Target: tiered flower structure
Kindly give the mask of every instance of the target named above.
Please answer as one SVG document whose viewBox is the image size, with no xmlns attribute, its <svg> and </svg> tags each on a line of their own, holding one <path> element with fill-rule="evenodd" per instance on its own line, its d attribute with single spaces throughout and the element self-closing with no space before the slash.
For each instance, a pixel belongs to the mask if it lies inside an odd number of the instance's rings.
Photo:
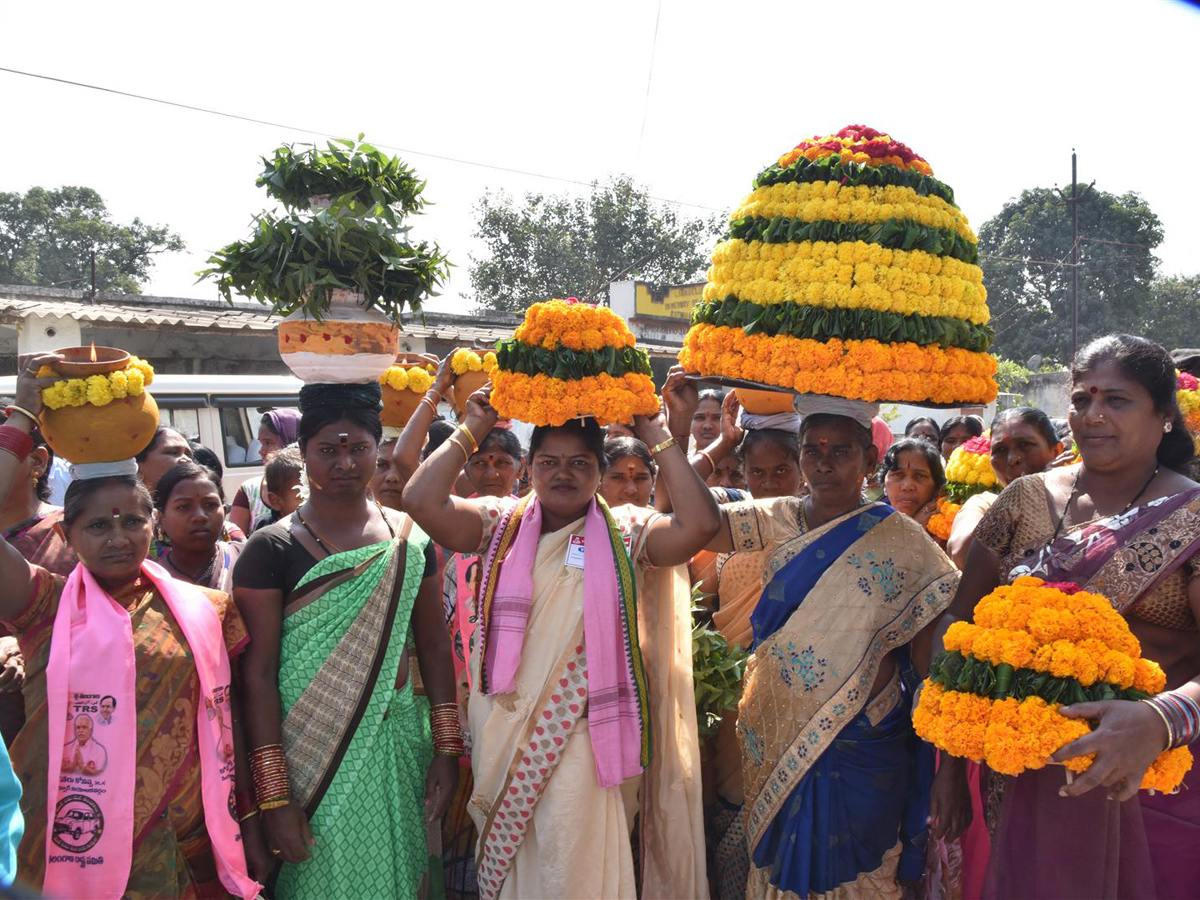
<svg viewBox="0 0 1200 900">
<path fill-rule="evenodd" d="M 704 375 L 748 380 L 805 393 L 835 395 L 859 400 L 942 404 L 987 403 L 996 397 L 995 360 L 986 352 L 993 338 L 977 254 L 977 239 L 956 204 L 951 188 L 933 177 L 930 165 L 906 146 L 871 128 L 853 124 L 835 134 L 803 141 L 758 176 L 754 189 L 732 216 L 728 235 L 715 249 L 702 302 L 696 307 L 680 359 L 686 370 Z"/>
<path fill-rule="evenodd" d="M 974 623 L 954 622 L 945 635 L 945 651 L 935 659 L 913 719 L 918 735 L 953 755 L 985 762 L 995 771 L 1012 776 L 1047 765 L 1054 752 L 1091 730 L 1086 720 L 1068 719 L 1057 711 L 1064 704 L 1116 699 L 1137 700 L 1164 690 L 1165 674 L 1155 662 L 1142 658 L 1140 644 L 1106 598 L 1068 584 L 1054 584 L 1026 576 L 985 596 L 974 609 Z M 1162 752 L 1145 775 L 1141 789 L 1175 791 L 1194 761 L 1189 750 L 1184 747 Z M 1064 764 L 1075 773 L 1087 770 L 1093 759 L 1089 756 L 1070 759 Z"/>
<path fill-rule="evenodd" d="M 1196 444 L 1197 453 L 1200 454 L 1200 380 L 1188 373 L 1177 372 L 1178 385 L 1177 398 L 1187 427 L 1192 434 Z"/>
<path fill-rule="evenodd" d="M 491 403 L 500 416 L 540 425 L 558 426 L 577 416 L 595 417 L 602 425 L 631 422 L 635 415 L 653 416 L 659 409 L 648 354 L 635 348 L 635 338 L 622 318 L 605 307 L 596 307 L 572 298 L 533 304 L 512 339 L 498 342 Z"/>
<path fill-rule="evenodd" d="M 86 378 L 63 378 L 43 389 L 42 398 L 44 406 L 51 410 L 88 405 L 103 407 L 118 399 L 141 396 L 145 388 L 153 382 L 154 372 L 149 363 L 132 355 L 125 368 L 106 374 L 93 375 Z M 56 374 L 52 368 L 44 366 L 38 373 L 38 377 L 50 377 Z"/>
<path fill-rule="evenodd" d="M 999 484 L 990 461 L 990 437 L 980 436 L 967 441 L 954 450 L 945 469 L 946 480 L 945 495 L 938 499 L 938 511 L 928 520 L 927 531 L 944 541 L 949 537 L 954 519 L 967 499 L 976 494 L 995 489 Z"/>
</svg>

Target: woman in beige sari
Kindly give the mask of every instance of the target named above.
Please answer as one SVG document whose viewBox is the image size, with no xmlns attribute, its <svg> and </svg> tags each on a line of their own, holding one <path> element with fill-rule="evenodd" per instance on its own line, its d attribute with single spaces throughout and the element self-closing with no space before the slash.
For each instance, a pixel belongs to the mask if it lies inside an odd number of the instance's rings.
<svg viewBox="0 0 1200 900">
<path fill-rule="evenodd" d="M 478 869 L 480 897 L 701 897 L 706 895 L 695 713 L 690 664 L 690 609 L 686 582 L 674 572 L 716 533 L 719 518 L 714 501 L 659 417 L 637 421 L 638 436 L 652 447 L 679 514 L 668 517 L 633 505 L 610 510 L 597 493 L 604 464 L 603 431 L 592 419 L 536 430 L 531 442 L 533 494 L 523 499 L 451 497 L 450 488 L 471 448 L 491 430 L 496 418 L 486 389 L 472 396 L 460 431 L 425 461 L 404 490 L 404 507 L 438 544 L 460 552 L 486 554 L 468 709 L 475 787 L 470 810 L 479 828 Z M 640 815 L 641 885 L 637 885 L 629 835 L 636 813 Z M 663 389 L 669 405 L 689 388 L 679 374 Z M 655 570 L 674 576 L 667 592 Z"/>
</svg>

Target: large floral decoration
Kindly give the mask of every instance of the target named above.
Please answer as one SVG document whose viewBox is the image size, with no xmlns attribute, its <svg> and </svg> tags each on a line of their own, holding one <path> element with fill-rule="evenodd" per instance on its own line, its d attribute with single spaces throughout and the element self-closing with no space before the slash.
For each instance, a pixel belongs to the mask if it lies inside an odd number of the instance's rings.
<svg viewBox="0 0 1200 900">
<path fill-rule="evenodd" d="M 977 253 L 977 239 L 955 202 L 951 188 L 933 177 L 930 165 L 906 146 L 873 129 L 853 124 L 835 134 L 803 141 L 756 177 L 755 188 L 731 217 L 728 235 L 715 249 L 702 302 L 696 308 L 680 359 L 687 370 L 705 375 L 749 380 L 806 393 L 821 393 L 869 401 L 951 404 L 988 403 L 997 395 L 995 360 L 987 352 L 993 337 Z"/>
<path fill-rule="evenodd" d="M 154 371 L 149 363 L 132 355 L 128 364 L 122 369 L 106 374 L 93 375 L 86 378 L 66 378 L 56 381 L 42 390 L 43 405 L 48 409 L 57 410 L 68 407 L 79 407 L 89 404 L 98 407 L 104 407 L 116 400 L 140 396 L 153 381 Z M 43 366 L 38 373 L 39 378 L 57 375 L 51 367 Z"/>
<path fill-rule="evenodd" d="M 1192 434 L 1196 444 L 1197 453 L 1200 454 L 1200 380 L 1188 373 L 1178 371 L 1177 376 L 1178 389 L 1177 394 L 1178 402 L 1188 429 Z"/>
<path fill-rule="evenodd" d="M 491 401 L 499 416 L 541 425 L 559 426 L 573 418 L 584 416 L 595 417 L 602 425 L 631 422 L 635 415 L 653 415 L 659 410 L 648 354 L 635 348 L 635 338 L 622 318 L 607 308 L 590 306 L 572 298 L 533 304 L 512 339 L 498 342 Z"/>
<path fill-rule="evenodd" d="M 913 719 L 918 735 L 953 755 L 986 762 L 993 770 L 1009 776 L 1046 766 L 1055 752 L 1091 730 L 1086 720 L 1068 719 L 1057 712 L 1061 705 L 1101 700 L 1139 700 L 1164 690 L 1165 676 L 1158 664 L 1142 657 L 1139 642 L 1105 596 L 1078 590 L 1074 584 L 1054 584 L 1026 576 L 985 596 L 976 606 L 973 623 L 954 622 L 945 635 L 945 650 L 933 663 Z M 1193 762 L 1190 750 L 1182 747 L 1160 753 L 1142 780 L 1142 790 L 1176 791 Z M 1084 772 L 1094 759 L 1088 756 L 1069 759 L 1064 765 L 1073 772 Z"/>
</svg>

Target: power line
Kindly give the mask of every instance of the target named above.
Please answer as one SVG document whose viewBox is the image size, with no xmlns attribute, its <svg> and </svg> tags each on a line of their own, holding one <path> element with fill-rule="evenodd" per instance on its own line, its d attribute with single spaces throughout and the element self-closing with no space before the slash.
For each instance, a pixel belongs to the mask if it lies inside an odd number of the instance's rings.
<svg viewBox="0 0 1200 900">
<path fill-rule="evenodd" d="M 638 154 L 640 160 L 646 127 L 651 89 L 656 57 L 658 34 L 661 15 L 662 0 L 658 0 L 652 46 L 652 50 L 645 94 L 641 130 L 639 135 Z"/>
<path fill-rule="evenodd" d="M 340 139 L 341 136 L 320 130 L 271 121 L 180 102 L 62 78 L 4 67 L 0 67 L 0 72 L 66 85 L 223 118 L 331 139 Z M 400 147 L 396 145 L 372 141 L 376 146 L 399 153 L 527 177 L 591 188 L 592 182 L 515 168 L 463 158 Z M 651 200 L 667 204 L 704 210 L 721 214 L 724 210 L 696 203 L 648 195 Z"/>
</svg>

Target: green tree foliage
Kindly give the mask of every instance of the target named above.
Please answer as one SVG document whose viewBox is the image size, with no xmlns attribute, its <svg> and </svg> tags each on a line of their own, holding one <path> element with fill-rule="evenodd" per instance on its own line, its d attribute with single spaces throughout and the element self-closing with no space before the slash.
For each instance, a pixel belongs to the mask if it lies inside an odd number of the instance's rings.
<svg viewBox="0 0 1200 900">
<path fill-rule="evenodd" d="M 66 186 L 53 190 L 35 186 L 26 193 L 0 193 L 0 283 L 82 288 L 90 286 L 90 253 L 96 252 L 96 289 L 137 293 L 148 276 L 157 253 L 183 251 L 185 242 L 165 226 L 149 226 L 136 217 L 127 226 L 112 221 L 103 199 L 95 190 L 86 187 Z"/>
<path fill-rule="evenodd" d="M 1151 290 L 1151 301 L 1143 316 L 1144 330 L 1139 332 L 1159 342 L 1169 350 L 1179 348 L 1196 346 L 1200 337 L 1200 275 L 1163 277 L 1156 280 Z"/>
<path fill-rule="evenodd" d="M 980 259 L 997 336 L 994 351 L 1022 362 L 1037 354 L 1063 363 L 1070 353 L 1071 222 L 1069 208 L 1054 189 L 1038 188 L 1025 191 L 979 229 Z M 1150 325 L 1157 263 L 1153 250 L 1163 241 L 1162 224 L 1143 198 L 1133 192 L 1119 195 L 1093 190 L 1079 205 L 1080 258 L 1079 343 L 1116 330 L 1142 334 L 1164 340 Z"/>
<path fill-rule="evenodd" d="M 627 176 L 617 176 L 604 183 L 593 183 L 589 197 L 527 193 L 521 202 L 502 194 L 486 193 L 476 205 L 476 237 L 483 241 L 487 252 L 480 258 L 472 257 L 469 273 L 477 307 L 518 313 L 537 300 L 574 296 L 591 303 L 605 298 L 610 281 L 637 279 L 663 284 L 681 283 L 700 278 L 708 265 L 712 246 L 721 229 L 720 216 L 692 217 L 682 215 L 672 206 L 655 202 Z"/>
</svg>

